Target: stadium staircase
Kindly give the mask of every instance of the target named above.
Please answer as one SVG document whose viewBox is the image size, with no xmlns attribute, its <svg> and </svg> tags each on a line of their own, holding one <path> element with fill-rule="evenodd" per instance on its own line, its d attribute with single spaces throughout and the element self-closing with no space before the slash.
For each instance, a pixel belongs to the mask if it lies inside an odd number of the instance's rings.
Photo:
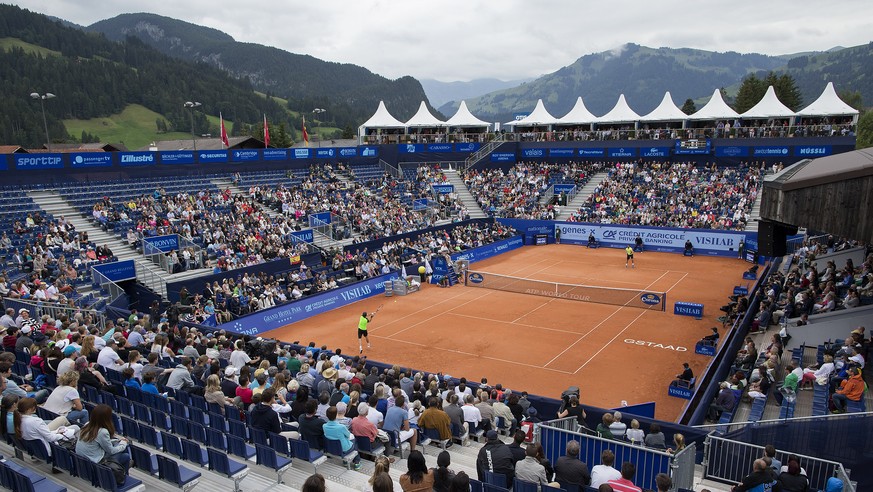
<svg viewBox="0 0 873 492">
<path fill-rule="evenodd" d="M 239 195 L 246 196 L 248 192 L 238 186 L 229 178 L 217 178 L 209 180 L 221 190 L 228 189 L 234 197 Z M 256 207 L 272 218 L 279 217 L 280 213 L 270 207 L 264 206 L 260 203 L 254 202 Z"/>
<path fill-rule="evenodd" d="M 455 191 L 472 219 L 486 218 L 487 214 L 482 210 L 478 203 L 469 190 L 464 180 L 457 170 L 446 170 L 445 174 L 450 183 L 454 186 Z"/>
<path fill-rule="evenodd" d="M 744 231 L 749 232 L 758 232 L 758 220 L 760 217 L 761 201 L 764 189 L 760 188 L 756 199 L 752 206 L 746 226 Z"/>
<path fill-rule="evenodd" d="M 466 170 L 475 166 L 487 157 L 502 144 L 506 142 L 505 135 L 502 133 L 496 133 L 495 139 L 482 145 L 479 150 L 469 156 L 465 161 L 463 169 Z"/>
<path fill-rule="evenodd" d="M 591 177 L 591 178 L 567 206 L 562 208 L 561 214 L 557 217 L 557 220 L 566 220 L 585 203 L 600 183 L 608 177 L 608 172 L 600 172 Z"/>
</svg>

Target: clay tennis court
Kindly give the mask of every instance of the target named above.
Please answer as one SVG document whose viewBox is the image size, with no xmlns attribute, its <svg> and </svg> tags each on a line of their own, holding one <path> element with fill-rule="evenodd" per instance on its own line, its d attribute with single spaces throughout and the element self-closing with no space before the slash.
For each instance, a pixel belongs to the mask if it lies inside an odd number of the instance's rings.
<svg viewBox="0 0 873 492">
<path fill-rule="evenodd" d="M 385 304 L 368 328 L 373 349 L 364 348 L 364 354 L 373 360 L 480 381 L 482 377 L 515 390 L 556 397 L 570 385 L 580 386 L 583 403 L 609 408 L 618 407 L 623 399 L 632 404 L 657 401 L 656 418 L 675 421 L 686 401 L 666 396 L 667 385 L 687 361 L 699 375 L 711 359 L 694 353 L 694 344 L 720 322 L 716 320 L 735 285 L 748 285 L 741 275 L 750 265 L 736 258 L 693 257 L 664 253 L 636 253 L 636 269 L 625 268 L 625 252 L 620 249 L 589 249 L 571 244 L 523 248 L 471 265 L 473 270 L 555 282 L 667 292 L 666 312 L 470 287 L 459 285 L 447 289 L 427 284 L 420 292 L 402 297 L 387 298 L 381 295 L 263 334 L 284 341 L 317 342 L 353 355 L 358 351 L 356 332 L 358 319 L 362 311 L 372 311 Z M 675 300 L 705 304 L 704 318 L 700 320 L 671 313 Z"/>
</svg>

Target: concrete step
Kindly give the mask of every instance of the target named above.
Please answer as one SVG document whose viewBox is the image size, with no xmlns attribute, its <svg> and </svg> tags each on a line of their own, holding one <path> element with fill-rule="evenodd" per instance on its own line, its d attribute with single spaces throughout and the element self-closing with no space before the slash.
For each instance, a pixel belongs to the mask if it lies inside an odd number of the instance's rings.
<svg viewBox="0 0 873 492">
<path fill-rule="evenodd" d="M 608 177 L 608 172 L 601 172 L 592 176 L 588 181 L 566 207 L 562 207 L 562 210 L 557 220 L 566 220 L 585 203 L 600 183 Z"/>
</svg>

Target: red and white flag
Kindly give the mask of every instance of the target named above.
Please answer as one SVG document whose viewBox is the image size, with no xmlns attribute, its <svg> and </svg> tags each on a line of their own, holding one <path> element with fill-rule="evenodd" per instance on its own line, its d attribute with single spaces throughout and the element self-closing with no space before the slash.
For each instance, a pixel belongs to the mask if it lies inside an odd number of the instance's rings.
<svg viewBox="0 0 873 492">
<path fill-rule="evenodd" d="M 303 139 L 306 146 L 308 147 L 309 143 L 309 136 L 306 129 L 305 120 L 305 114 L 302 119 L 302 129 Z"/>
<path fill-rule="evenodd" d="M 220 138 L 224 148 L 229 148 L 229 141 L 222 114 L 220 112 Z"/>
<path fill-rule="evenodd" d="M 269 147 L 270 139 L 268 124 L 267 119 L 265 113 L 264 116 L 264 124 L 263 122 L 264 130 L 264 140 L 265 148 Z"/>
</svg>

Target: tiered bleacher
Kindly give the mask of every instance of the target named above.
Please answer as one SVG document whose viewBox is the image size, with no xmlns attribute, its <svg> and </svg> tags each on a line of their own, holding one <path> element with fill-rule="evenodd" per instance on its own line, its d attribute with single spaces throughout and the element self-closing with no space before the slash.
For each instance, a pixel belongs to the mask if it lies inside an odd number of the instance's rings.
<svg viewBox="0 0 873 492">
<path fill-rule="evenodd" d="M 748 221 L 752 207 L 760 190 L 762 168 L 758 165 L 742 165 L 738 167 L 697 166 L 691 163 L 622 163 L 614 164 L 608 176 L 588 198 L 587 203 L 574 212 L 570 220 L 584 222 L 609 223 L 670 227 L 742 230 Z"/>
</svg>

